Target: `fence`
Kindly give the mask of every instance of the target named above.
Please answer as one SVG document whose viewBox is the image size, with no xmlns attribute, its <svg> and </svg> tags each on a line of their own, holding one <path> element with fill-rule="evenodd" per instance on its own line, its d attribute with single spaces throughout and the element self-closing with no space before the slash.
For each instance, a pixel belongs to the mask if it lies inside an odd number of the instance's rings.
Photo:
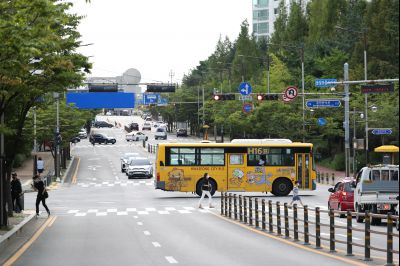
<svg viewBox="0 0 400 266">
<path fill-rule="evenodd" d="M 338 179 L 342 178 L 335 176 L 335 173 L 327 173 L 319 172 L 318 170 L 317 175 L 317 183 L 323 184 L 332 185 L 332 186 L 336 184 L 337 180 Z M 341 177 L 343 178 L 345 177 Z"/>
<path fill-rule="evenodd" d="M 371 261 L 371 250 L 386 253 L 386 265 L 393 265 L 393 254 L 399 254 L 399 250 L 394 250 L 393 245 L 395 237 L 398 243 L 399 234 L 393 232 L 394 223 L 400 217 L 390 214 L 386 215 L 372 214 L 368 212 L 364 213 L 355 213 L 348 211 L 321 210 L 319 207 L 312 209 L 305 206 L 301 208 L 294 204 L 291 208 L 286 202 L 282 206 L 279 202 L 273 203 L 270 199 L 267 203 L 264 199 L 260 202 L 259 198 L 244 196 L 223 192 L 221 194 L 221 215 L 234 219 L 261 230 L 275 233 L 279 236 L 287 238 L 293 237 L 293 241 L 300 241 L 299 235 L 303 236 L 304 245 L 311 245 L 310 238 L 315 239 L 315 248 L 322 249 L 322 241 L 329 241 L 329 252 L 336 252 L 336 243 L 342 244 L 346 245 L 346 256 L 353 256 L 353 246 L 364 248 L 364 261 Z M 371 229 L 371 218 L 379 218 L 387 219 L 387 228 L 386 232 L 381 232 Z M 371 246 L 371 235 L 386 235 L 387 249 Z M 352 224 L 352 218 L 354 214 L 365 217 L 365 225 L 364 229 L 355 228 Z M 346 227 L 335 224 L 335 214 L 346 215 L 347 221 Z M 335 229 L 342 229 L 347 231 L 347 237 L 346 241 L 339 240 L 335 238 Z M 364 235 L 364 243 L 357 243 L 353 241 L 353 232 L 362 232 Z M 321 213 L 327 213 L 329 216 L 329 223 L 321 223 Z M 322 227 L 329 228 L 329 237 L 322 237 L 321 230 Z M 313 222 L 309 217 L 309 211 L 315 212 L 315 219 Z M 315 234 L 310 233 L 310 225 L 315 225 Z M 299 217 L 299 210 L 303 210 L 303 218 Z M 301 232 L 299 222 L 303 222 L 303 229 Z M 293 210 L 293 215 L 289 217 L 289 209 Z M 289 226 L 291 220 L 294 226 Z"/>
<path fill-rule="evenodd" d="M 153 153 L 153 154 L 157 153 L 157 147 L 159 146 L 151 144 L 148 143 L 147 146 L 147 150 L 149 153 Z M 144 143 L 146 142 L 143 142 L 144 148 L 146 144 Z"/>
</svg>

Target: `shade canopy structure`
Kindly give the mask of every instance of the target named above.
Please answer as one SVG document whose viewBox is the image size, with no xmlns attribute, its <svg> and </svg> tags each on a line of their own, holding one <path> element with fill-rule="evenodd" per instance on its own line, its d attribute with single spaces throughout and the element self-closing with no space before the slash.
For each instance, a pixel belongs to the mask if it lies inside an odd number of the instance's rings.
<svg viewBox="0 0 400 266">
<path fill-rule="evenodd" d="M 374 151 L 378 153 L 399 153 L 399 147 L 392 145 L 382 145 L 384 146 L 377 147 Z"/>
</svg>

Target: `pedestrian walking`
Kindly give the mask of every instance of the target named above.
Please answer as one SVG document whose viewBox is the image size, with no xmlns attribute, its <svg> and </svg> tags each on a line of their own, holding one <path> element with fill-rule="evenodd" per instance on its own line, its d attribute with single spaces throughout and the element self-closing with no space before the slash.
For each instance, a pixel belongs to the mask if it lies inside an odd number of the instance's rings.
<svg viewBox="0 0 400 266">
<path fill-rule="evenodd" d="M 209 208 L 214 208 L 214 206 L 212 204 L 212 197 L 210 191 L 212 187 L 209 180 L 209 176 L 208 173 L 205 173 L 202 179 L 202 185 L 201 190 L 202 188 L 202 194 L 199 203 L 198 208 L 203 209 L 202 204 L 203 200 L 207 194 Z"/>
<path fill-rule="evenodd" d="M 46 198 L 48 198 L 48 193 L 45 186 L 44 182 L 41 179 L 39 175 L 35 175 L 33 178 L 33 185 L 34 189 L 39 193 L 37 193 L 36 204 L 36 212 L 37 218 L 39 215 L 39 205 L 41 201 L 43 206 L 46 210 L 49 217 L 50 215 L 50 211 L 46 204 Z"/>
<path fill-rule="evenodd" d="M 37 170 L 39 177 L 44 171 L 45 163 L 43 159 L 40 156 L 37 161 Z"/>
<path fill-rule="evenodd" d="M 17 173 L 12 173 L 11 189 L 12 203 L 13 209 L 16 213 L 20 213 L 23 211 L 23 207 L 22 207 L 20 198 L 22 195 L 23 194 L 22 187 L 21 183 L 17 176 Z M 17 208 L 18 206 L 18 210 Z"/>
<path fill-rule="evenodd" d="M 296 180 L 295 185 L 293 189 L 293 196 L 292 200 L 289 205 L 290 206 L 292 206 L 293 203 L 299 201 L 302 206 L 304 207 L 304 206 L 299 195 L 299 186 L 300 184 L 298 180 L 297 182 Z"/>
</svg>

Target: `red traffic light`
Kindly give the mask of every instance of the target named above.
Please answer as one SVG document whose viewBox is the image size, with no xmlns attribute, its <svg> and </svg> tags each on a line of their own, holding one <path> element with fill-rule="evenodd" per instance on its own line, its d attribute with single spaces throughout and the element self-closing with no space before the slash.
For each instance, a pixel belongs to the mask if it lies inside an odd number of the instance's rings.
<svg viewBox="0 0 400 266">
<path fill-rule="evenodd" d="M 257 94 L 257 99 L 258 101 L 271 100 L 278 100 L 279 98 L 280 97 L 276 94 L 259 94 L 258 96 Z"/>
<path fill-rule="evenodd" d="M 214 95 L 213 98 L 215 101 L 219 101 L 221 98 L 221 96 L 219 95 Z"/>
<path fill-rule="evenodd" d="M 260 101 L 264 100 L 264 96 L 259 94 L 258 96 L 257 94 L 257 100 Z"/>
</svg>

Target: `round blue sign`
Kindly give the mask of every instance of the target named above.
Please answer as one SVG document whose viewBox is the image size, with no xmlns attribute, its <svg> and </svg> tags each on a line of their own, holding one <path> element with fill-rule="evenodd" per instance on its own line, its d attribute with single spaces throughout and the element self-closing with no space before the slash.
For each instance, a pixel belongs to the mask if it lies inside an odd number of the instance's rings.
<svg viewBox="0 0 400 266">
<path fill-rule="evenodd" d="M 252 92 L 252 87 L 249 83 L 245 82 L 244 82 L 240 84 L 239 88 L 239 92 L 243 95 L 247 96 L 248 95 Z"/>
<path fill-rule="evenodd" d="M 250 103 L 246 103 L 244 104 L 242 109 L 244 113 L 249 113 L 253 111 L 253 105 Z"/>
<path fill-rule="evenodd" d="M 319 126 L 323 126 L 327 125 L 328 121 L 324 118 L 319 118 L 318 120 L 318 124 Z"/>
</svg>

